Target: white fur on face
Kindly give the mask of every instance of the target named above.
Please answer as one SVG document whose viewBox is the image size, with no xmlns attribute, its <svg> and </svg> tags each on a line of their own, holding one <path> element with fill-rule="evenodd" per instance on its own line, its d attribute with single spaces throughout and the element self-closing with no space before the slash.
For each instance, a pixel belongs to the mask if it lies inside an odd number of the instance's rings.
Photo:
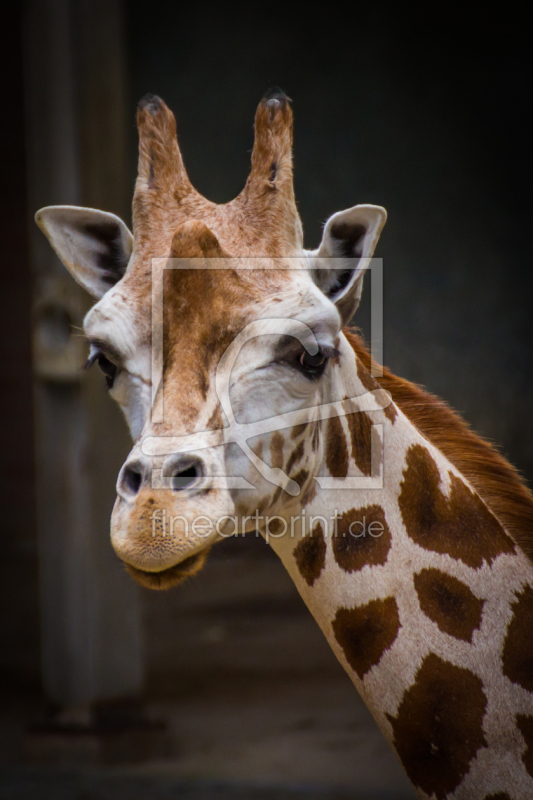
<svg viewBox="0 0 533 800">
<path fill-rule="evenodd" d="M 135 441 L 140 437 L 150 411 L 151 399 L 151 358 L 149 338 L 146 334 L 146 323 L 138 318 L 131 305 L 121 292 L 121 284 L 118 283 L 89 311 L 84 321 L 84 328 L 87 339 L 105 355 L 119 369 L 110 394 L 119 405 L 124 414 L 132 436 Z"/>
</svg>

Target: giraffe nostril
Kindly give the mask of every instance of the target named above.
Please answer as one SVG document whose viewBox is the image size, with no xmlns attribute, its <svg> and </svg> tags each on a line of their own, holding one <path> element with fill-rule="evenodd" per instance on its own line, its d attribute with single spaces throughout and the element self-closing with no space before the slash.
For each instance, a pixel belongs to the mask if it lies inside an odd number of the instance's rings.
<svg viewBox="0 0 533 800">
<path fill-rule="evenodd" d="M 185 489 L 192 485 L 201 474 L 196 464 L 192 464 L 188 468 L 174 471 L 172 475 L 172 489 L 179 491 Z"/>
<path fill-rule="evenodd" d="M 135 459 L 124 465 L 119 476 L 117 484 L 117 492 L 125 499 L 132 499 L 136 497 L 141 489 L 148 479 L 150 475 L 149 465 L 144 463 L 139 459 Z"/>
<path fill-rule="evenodd" d="M 142 481 L 142 476 L 139 472 L 132 468 L 126 468 L 123 474 L 123 482 L 122 480 L 123 488 L 125 489 L 130 493 L 135 495 L 138 494 Z"/>
<path fill-rule="evenodd" d="M 196 483 L 198 479 L 205 476 L 204 462 L 196 456 L 176 454 L 170 457 L 164 466 L 163 473 L 172 489 L 176 491 L 182 491 L 190 488 Z"/>
<path fill-rule="evenodd" d="M 126 488 L 130 490 L 133 494 L 138 494 L 140 487 L 141 489 L 142 475 L 138 472 L 133 469 L 127 469 L 124 477 L 124 481 Z"/>
</svg>

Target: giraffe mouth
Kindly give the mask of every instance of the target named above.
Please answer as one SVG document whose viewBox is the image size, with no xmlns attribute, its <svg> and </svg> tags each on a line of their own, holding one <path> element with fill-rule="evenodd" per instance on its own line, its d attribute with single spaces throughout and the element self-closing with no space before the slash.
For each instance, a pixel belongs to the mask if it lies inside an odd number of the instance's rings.
<svg viewBox="0 0 533 800">
<path fill-rule="evenodd" d="M 207 557 L 208 549 L 189 557 L 172 567 L 156 572 L 151 572 L 143 570 L 125 563 L 126 569 L 136 582 L 145 588 L 156 590 L 165 590 L 177 585 L 198 572 L 203 566 Z"/>
</svg>

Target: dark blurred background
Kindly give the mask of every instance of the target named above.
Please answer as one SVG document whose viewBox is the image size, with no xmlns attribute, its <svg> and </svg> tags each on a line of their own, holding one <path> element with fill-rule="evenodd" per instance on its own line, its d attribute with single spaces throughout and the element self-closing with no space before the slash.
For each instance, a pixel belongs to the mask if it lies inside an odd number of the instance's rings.
<svg viewBox="0 0 533 800">
<path fill-rule="evenodd" d="M 459 410 L 475 429 L 497 443 L 530 482 L 533 477 L 531 267 L 529 251 L 531 110 L 529 25 L 513 7 L 495 17 L 474 10 L 361 3 L 296 11 L 290 4 L 228 6 L 224 4 L 129 0 L 31 0 L 11 7 L 4 16 L 1 226 L 3 258 L 0 324 L 2 429 L 2 493 L 0 580 L 0 762 L 4 768 L 0 798 L 310 797 L 410 797 L 402 774 L 282 568 L 261 540 L 230 540 L 217 547 L 202 575 L 181 588 L 161 595 L 137 589 L 125 578 L 110 549 L 107 524 L 114 495 L 114 478 L 129 447 L 125 427 L 95 375 L 80 375 L 83 345 L 75 334 L 89 301 L 60 266 L 31 220 L 36 209 L 47 204 L 88 205 L 121 214 L 128 224 L 136 163 L 135 105 L 145 92 L 160 94 L 177 115 L 179 143 L 193 184 L 210 199 L 224 203 L 240 192 L 248 173 L 254 111 L 265 89 L 279 84 L 293 100 L 295 180 L 307 247 L 316 247 L 328 215 L 363 201 L 385 205 L 390 216 L 376 254 L 384 259 L 384 361 L 394 372 L 426 386 Z M 368 333 L 369 305 L 364 302 L 355 321 Z"/>
</svg>

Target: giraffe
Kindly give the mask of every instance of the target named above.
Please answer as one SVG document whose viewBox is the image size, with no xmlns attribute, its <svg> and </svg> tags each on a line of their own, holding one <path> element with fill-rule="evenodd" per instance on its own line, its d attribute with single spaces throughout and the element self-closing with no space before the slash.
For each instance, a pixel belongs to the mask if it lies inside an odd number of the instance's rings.
<svg viewBox="0 0 533 800">
<path fill-rule="evenodd" d="M 292 112 L 287 97 L 277 89 L 262 98 L 256 113 L 251 172 L 242 193 L 230 203 L 215 206 L 197 193 L 188 179 L 177 142 L 174 116 L 161 99 L 149 95 L 138 105 L 139 167 L 133 201 L 133 236 L 121 220 L 107 212 L 59 206 L 40 209 L 35 219 L 66 266 L 97 301 L 83 323 L 90 346 L 88 366 L 97 362 L 130 427 L 134 445 L 119 475 L 111 526 L 112 546 L 134 578 L 147 588 L 166 589 L 200 570 L 212 545 L 241 526 L 242 531 L 259 531 L 278 554 L 313 616 L 401 762 L 419 798 L 435 800 L 523 800 L 533 797 L 533 636 L 533 497 L 512 466 L 440 400 L 386 370 L 376 369 L 362 340 L 347 327 L 360 301 L 363 277 L 387 216 L 381 206 L 361 205 L 331 216 L 317 250 L 305 251 L 292 183 Z M 156 278 L 163 288 L 162 381 L 153 384 L 151 294 Z M 231 410 L 217 391 L 218 369 L 225 363 Z M 226 433 L 240 425 L 250 439 L 232 439 Z M 174 259 L 184 269 L 165 269 Z M 206 268 L 223 260 L 226 269 Z"/>
</svg>

